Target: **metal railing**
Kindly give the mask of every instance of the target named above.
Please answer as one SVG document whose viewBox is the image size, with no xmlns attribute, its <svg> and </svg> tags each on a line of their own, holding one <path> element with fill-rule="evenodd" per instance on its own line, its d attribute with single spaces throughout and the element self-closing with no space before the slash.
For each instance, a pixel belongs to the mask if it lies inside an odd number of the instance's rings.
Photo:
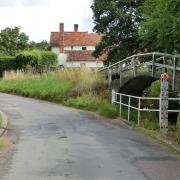
<svg viewBox="0 0 180 180">
<path fill-rule="evenodd" d="M 141 97 L 129 95 L 115 92 L 116 91 L 112 90 L 112 104 L 118 104 L 120 109 L 120 117 L 122 117 L 122 106 L 124 106 L 128 108 L 128 122 L 130 122 L 130 117 L 131 109 L 137 110 L 138 112 L 138 125 L 140 125 L 141 117 L 141 112 L 159 112 L 160 114 L 160 106 L 157 108 L 143 108 L 142 105 L 142 100 L 145 101 L 153 100 L 158 102 L 159 106 L 161 103 L 161 98 L 159 97 Z M 180 98 L 168 98 L 169 101 L 176 101 L 180 102 Z M 180 112 L 180 109 L 169 109 L 168 112 Z M 137 104 L 137 106 L 130 102 L 136 100 Z M 126 101 L 123 101 L 123 97 L 125 97 L 127 98 Z"/>
<path fill-rule="evenodd" d="M 180 55 L 174 55 L 156 52 L 151 52 L 153 53 L 148 53 L 138 54 L 134 55 L 120 61 L 109 66 L 99 70 L 99 72 L 105 72 L 108 76 L 108 81 L 109 87 L 111 87 L 112 77 L 114 74 L 118 74 L 120 78 L 120 86 L 122 83 L 122 79 L 127 76 L 127 72 L 128 72 L 128 76 L 131 76 L 136 77 L 137 76 L 139 72 L 147 72 L 151 73 L 151 76 L 154 77 L 156 76 L 156 72 L 160 70 L 163 71 L 168 68 L 171 72 L 172 78 L 172 82 L 171 82 L 173 92 L 175 89 L 175 85 L 176 75 L 177 71 L 180 71 Z"/>
</svg>

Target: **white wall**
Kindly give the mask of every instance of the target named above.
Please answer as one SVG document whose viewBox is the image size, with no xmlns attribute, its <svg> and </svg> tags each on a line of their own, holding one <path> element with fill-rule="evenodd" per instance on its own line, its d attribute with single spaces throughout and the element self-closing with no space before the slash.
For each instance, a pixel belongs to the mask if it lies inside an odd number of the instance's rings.
<svg viewBox="0 0 180 180">
<path fill-rule="evenodd" d="M 82 47 L 86 47 L 88 51 L 89 50 L 95 51 L 93 50 L 95 50 L 95 46 L 73 46 L 73 50 L 75 51 L 79 51 L 82 50 Z M 71 50 L 71 46 L 65 46 L 65 48 L 63 49 L 67 50 Z"/>
<path fill-rule="evenodd" d="M 95 51 L 93 50 L 95 50 L 95 46 L 73 46 L 73 50 L 75 51 L 79 51 L 82 50 L 82 47 L 86 47 L 88 51 L 89 50 Z M 52 47 L 52 51 L 58 54 L 59 54 L 59 47 Z M 71 46 L 66 46 L 65 45 L 64 50 L 71 50 Z"/>
<path fill-rule="evenodd" d="M 87 67 L 97 68 L 98 66 L 98 68 L 103 67 L 103 62 L 102 61 L 98 62 L 94 61 L 87 61 L 89 62 L 85 61 L 76 61 L 70 62 L 71 61 L 67 62 L 66 66 L 67 64 L 67 67 L 81 67 L 81 64 L 85 64 L 86 68 Z"/>
<path fill-rule="evenodd" d="M 62 53 L 61 52 L 58 56 L 58 64 L 56 65 L 60 66 L 61 65 L 65 67 L 67 66 L 67 55 Z"/>
<path fill-rule="evenodd" d="M 59 54 L 59 47 L 52 47 L 51 51 L 57 54 Z"/>
<path fill-rule="evenodd" d="M 65 67 L 81 67 L 82 64 L 85 64 L 86 67 L 98 68 L 103 67 L 103 62 L 101 61 L 72 61 L 74 62 L 67 61 L 67 55 L 63 53 L 59 53 L 59 47 L 52 47 L 52 51 L 58 54 L 58 66 L 61 65 Z M 82 50 L 82 46 L 75 46 L 74 45 L 73 50 Z M 86 46 L 87 48 L 87 50 L 93 50 L 96 48 L 93 46 Z M 71 48 L 72 47 L 69 46 L 65 47 L 65 50 L 71 50 Z"/>
</svg>

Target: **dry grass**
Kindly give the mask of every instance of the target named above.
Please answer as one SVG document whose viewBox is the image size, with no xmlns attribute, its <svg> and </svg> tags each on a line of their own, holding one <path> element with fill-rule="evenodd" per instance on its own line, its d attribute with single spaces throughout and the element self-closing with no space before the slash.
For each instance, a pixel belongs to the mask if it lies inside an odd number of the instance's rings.
<svg viewBox="0 0 180 180">
<path fill-rule="evenodd" d="M 71 80 L 75 84 L 74 86 L 69 93 L 69 96 L 72 97 L 77 97 L 82 95 L 91 94 L 99 94 L 107 90 L 106 86 L 105 79 L 100 73 L 97 73 L 97 71 L 87 68 L 78 68 L 76 69 L 68 69 L 62 72 L 58 72 L 57 76 L 61 79 Z"/>
<path fill-rule="evenodd" d="M 3 75 L 3 80 L 19 80 L 28 79 L 33 77 L 32 73 L 28 72 L 26 73 L 22 71 L 18 71 L 20 70 L 16 71 L 5 71 Z"/>
</svg>

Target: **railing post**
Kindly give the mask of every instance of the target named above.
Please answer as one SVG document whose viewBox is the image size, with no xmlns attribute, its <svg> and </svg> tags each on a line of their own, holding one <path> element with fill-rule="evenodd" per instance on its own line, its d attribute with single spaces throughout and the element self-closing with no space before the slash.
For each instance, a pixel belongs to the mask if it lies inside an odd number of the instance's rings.
<svg viewBox="0 0 180 180">
<path fill-rule="evenodd" d="M 130 109 L 131 99 L 129 95 L 128 98 L 129 96 L 128 107 L 128 123 L 130 120 Z"/>
<path fill-rule="evenodd" d="M 119 77 L 120 84 L 120 88 L 122 84 L 123 73 L 122 75 L 122 64 L 120 62 L 119 65 L 118 69 L 120 78 Z"/>
<path fill-rule="evenodd" d="M 112 96 L 111 103 L 114 104 L 115 100 L 115 92 L 112 88 Z"/>
<path fill-rule="evenodd" d="M 141 112 L 140 108 L 141 110 L 141 100 L 139 96 L 138 102 L 139 100 L 138 105 L 138 127 L 140 124 Z"/>
<path fill-rule="evenodd" d="M 172 87 L 172 91 L 176 90 L 175 89 L 175 82 L 176 78 L 175 80 L 176 76 L 175 78 L 176 74 L 176 57 L 174 55 L 173 64 L 173 78 Z"/>
<path fill-rule="evenodd" d="M 121 105 L 122 101 L 122 95 L 120 93 L 120 117 L 122 117 L 122 103 Z"/>
<path fill-rule="evenodd" d="M 153 52 L 152 61 L 152 77 L 156 76 L 155 75 L 155 54 Z"/>
<path fill-rule="evenodd" d="M 109 90 L 111 88 L 112 78 L 112 72 L 111 68 L 108 68 L 108 82 Z"/>
<path fill-rule="evenodd" d="M 132 63 L 133 75 L 135 78 L 137 74 L 136 62 L 135 59 L 134 55 L 132 58 L 132 62 L 130 63 Z"/>
</svg>

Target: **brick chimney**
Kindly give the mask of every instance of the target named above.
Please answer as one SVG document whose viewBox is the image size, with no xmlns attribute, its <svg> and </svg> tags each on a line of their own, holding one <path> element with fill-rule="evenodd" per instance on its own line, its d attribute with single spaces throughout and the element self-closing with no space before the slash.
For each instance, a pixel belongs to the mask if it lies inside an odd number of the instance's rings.
<svg viewBox="0 0 180 180">
<path fill-rule="evenodd" d="M 60 23 L 59 26 L 60 40 L 60 53 L 64 53 L 64 23 Z"/>
<path fill-rule="evenodd" d="M 78 24 L 74 24 L 74 32 L 78 32 Z"/>
</svg>

